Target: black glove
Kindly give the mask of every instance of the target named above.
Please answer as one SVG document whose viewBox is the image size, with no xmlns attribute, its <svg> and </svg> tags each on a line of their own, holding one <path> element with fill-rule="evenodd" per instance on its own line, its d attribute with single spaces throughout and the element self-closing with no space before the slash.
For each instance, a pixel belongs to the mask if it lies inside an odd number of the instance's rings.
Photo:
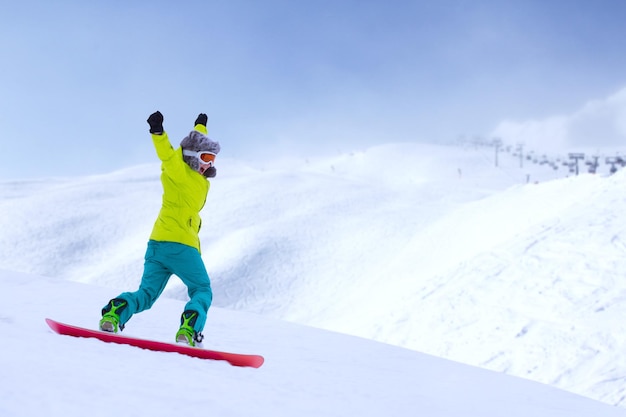
<svg viewBox="0 0 626 417">
<path fill-rule="evenodd" d="M 210 178 L 214 178 L 216 175 L 216 168 L 214 167 L 210 167 L 205 170 L 203 175 L 206 177 Z"/>
<path fill-rule="evenodd" d="M 158 111 L 154 112 L 156 113 L 151 114 L 147 120 L 150 126 L 150 128 L 149 132 L 153 134 L 162 134 L 164 130 L 163 127 L 163 122 L 164 118 L 162 114 Z"/>
<path fill-rule="evenodd" d="M 206 126 L 208 119 L 207 115 L 203 113 L 200 113 L 195 121 L 194 126 L 198 124 L 200 124 L 206 127 Z"/>
</svg>

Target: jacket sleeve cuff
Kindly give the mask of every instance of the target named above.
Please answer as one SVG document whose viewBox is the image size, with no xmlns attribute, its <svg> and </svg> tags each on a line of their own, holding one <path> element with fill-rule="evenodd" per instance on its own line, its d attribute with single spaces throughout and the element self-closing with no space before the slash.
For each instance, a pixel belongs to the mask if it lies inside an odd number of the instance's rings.
<svg viewBox="0 0 626 417">
<path fill-rule="evenodd" d="M 205 135 L 207 135 L 208 131 L 207 132 L 207 127 L 201 124 L 196 124 L 194 128 L 194 130 L 195 130 Z"/>
</svg>

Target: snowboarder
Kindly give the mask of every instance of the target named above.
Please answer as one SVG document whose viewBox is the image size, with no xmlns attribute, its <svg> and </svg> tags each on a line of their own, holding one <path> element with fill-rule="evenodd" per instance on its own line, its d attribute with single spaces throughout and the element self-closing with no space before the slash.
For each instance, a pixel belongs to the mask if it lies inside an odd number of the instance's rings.
<svg viewBox="0 0 626 417">
<path fill-rule="evenodd" d="M 147 120 L 157 155 L 161 161 L 161 180 L 163 188 L 162 206 L 149 239 L 145 256 L 144 270 L 138 290 L 134 292 L 125 292 L 110 300 L 102 310 L 102 318 L 99 324 L 101 330 L 115 333 L 122 330 L 133 314 L 149 309 L 160 295 L 172 274 L 176 274 L 188 288 L 189 300 L 181 316 L 181 324 L 176 336 L 176 342 L 195 346 L 202 341 L 207 312 L 212 302 L 212 293 L 209 277 L 201 257 L 199 235 L 201 220 L 199 213 L 204 205 L 210 185 L 208 179 L 216 176 L 215 159 L 220 150 L 220 144 L 207 137 L 207 115 L 201 112 L 196 119 L 194 129 L 182 140 L 179 148 L 173 148 L 163 127 L 163 115 L 158 111 L 149 116 Z"/>
</svg>

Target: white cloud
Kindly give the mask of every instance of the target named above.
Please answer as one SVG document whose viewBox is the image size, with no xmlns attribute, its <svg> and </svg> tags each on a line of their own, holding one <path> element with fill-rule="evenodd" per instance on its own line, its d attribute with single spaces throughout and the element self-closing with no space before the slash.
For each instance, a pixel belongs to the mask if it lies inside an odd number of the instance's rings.
<svg viewBox="0 0 626 417">
<path fill-rule="evenodd" d="M 598 149 L 603 148 L 626 148 L 626 87 L 604 99 L 592 100 L 586 103 L 578 110 L 570 114 L 552 116 L 544 119 L 523 121 L 505 120 L 499 123 L 491 134 L 501 138 L 508 143 L 523 143 L 528 146 L 543 151 L 565 151 L 577 148 Z"/>
</svg>

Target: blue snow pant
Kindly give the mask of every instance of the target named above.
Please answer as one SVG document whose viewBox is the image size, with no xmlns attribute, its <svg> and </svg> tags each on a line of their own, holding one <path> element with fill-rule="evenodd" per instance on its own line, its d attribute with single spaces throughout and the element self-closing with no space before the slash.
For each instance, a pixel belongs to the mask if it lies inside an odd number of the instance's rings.
<svg viewBox="0 0 626 417">
<path fill-rule="evenodd" d="M 209 277 L 199 252 L 196 248 L 178 243 L 149 240 L 145 257 L 144 270 L 139 289 L 134 292 L 125 292 L 115 298 L 122 298 L 128 302 L 128 306 L 120 312 L 120 324 L 123 325 L 130 319 L 133 314 L 149 309 L 161 294 L 170 278 L 174 274 L 178 276 L 187 287 L 190 299 L 185 307 L 185 311 L 192 310 L 198 312 L 198 317 L 194 325 L 194 330 L 201 332 L 205 326 L 207 313 L 212 301 L 212 293 Z"/>
</svg>

